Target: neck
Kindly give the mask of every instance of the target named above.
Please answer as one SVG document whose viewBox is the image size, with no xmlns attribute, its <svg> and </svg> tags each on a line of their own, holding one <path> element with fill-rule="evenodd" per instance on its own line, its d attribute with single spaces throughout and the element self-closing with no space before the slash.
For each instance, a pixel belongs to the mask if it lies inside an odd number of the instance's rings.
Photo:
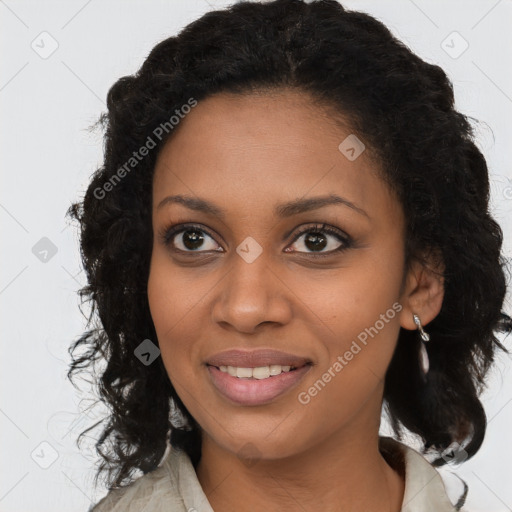
<svg viewBox="0 0 512 512">
<path fill-rule="evenodd" d="M 329 438 L 303 452 L 281 459 L 262 459 L 249 462 L 240 460 L 235 454 L 222 448 L 205 434 L 203 441 L 201 459 L 197 469 L 198 478 L 213 509 L 217 512 L 236 510 L 240 512 L 259 510 L 275 512 L 288 508 L 309 511 L 339 511 L 348 512 L 364 510 L 375 512 L 400 512 L 404 489 L 404 482 L 401 476 L 390 467 L 379 451 L 378 432 L 373 435 L 349 436 L 342 432 L 338 432 Z"/>
</svg>

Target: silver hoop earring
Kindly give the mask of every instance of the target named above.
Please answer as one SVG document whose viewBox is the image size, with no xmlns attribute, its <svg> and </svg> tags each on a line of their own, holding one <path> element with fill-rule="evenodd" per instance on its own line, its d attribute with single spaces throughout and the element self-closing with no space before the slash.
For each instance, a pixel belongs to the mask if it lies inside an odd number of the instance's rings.
<svg viewBox="0 0 512 512">
<path fill-rule="evenodd" d="M 428 374 L 429 368 L 429 360 L 428 355 L 425 344 L 427 342 L 430 340 L 429 334 L 425 332 L 421 324 L 419 316 L 413 313 L 413 318 L 416 325 L 420 333 L 421 340 L 419 358 L 420 366 L 424 375 Z"/>
</svg>

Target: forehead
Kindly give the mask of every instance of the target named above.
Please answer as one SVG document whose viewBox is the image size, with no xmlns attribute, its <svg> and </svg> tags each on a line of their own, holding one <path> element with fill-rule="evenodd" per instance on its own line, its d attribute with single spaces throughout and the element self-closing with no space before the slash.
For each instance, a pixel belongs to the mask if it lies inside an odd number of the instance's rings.
<svg viewBox="0 0 512 512">
<path fill-rule="evenodd" d="M 307 195 L 315 196 L 330 193 L 339 193 L 356 203 L 367 205 L 379 199 L 389 200 L 387 187 L 378 176 L 378 171 L 365 150 L 354 160 L 349 160 L 339 148 L 340 143 L 353 136 L 349 125 L 331 117 L 306 94 L 295 91 L 286 90 L 278 92 L 244 95 L 218 94 L 201 101 L 180 123 L 179 128 L 161 149 L 155 168 L 153 193 L 154 207 L 168 194 L 184 194 L 212 198 L 219 202 L 228 203 L 225 208 L 260 207 L 264 203 L 274 203 Z"/>
</svg>

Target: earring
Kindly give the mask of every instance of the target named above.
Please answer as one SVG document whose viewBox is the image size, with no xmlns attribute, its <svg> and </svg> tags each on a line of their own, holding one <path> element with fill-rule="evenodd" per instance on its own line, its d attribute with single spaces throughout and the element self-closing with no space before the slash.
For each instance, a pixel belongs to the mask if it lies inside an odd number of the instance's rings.
<svg viewBox="0 0 512 512">
<path fill-rule="evenodd" d="M 425 332 L 421 324 L 419 316 L 413 313 L 413 319 L 419 330 L 422 342 L 421 341 L 419 358 L 420 360 L 420 366 L 425 376 L 429 370 L 429 360 L 428 355 L 425 344 L 427 342 L 430 340 L 429 334 Z"/>
</svg>

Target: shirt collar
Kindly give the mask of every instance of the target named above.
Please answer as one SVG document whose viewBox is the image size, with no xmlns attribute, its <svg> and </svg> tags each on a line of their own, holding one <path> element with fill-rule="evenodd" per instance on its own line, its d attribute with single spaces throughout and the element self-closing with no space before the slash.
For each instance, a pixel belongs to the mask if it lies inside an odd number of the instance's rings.
<svg viewBox="0 0 512 512">
<path fill-rule="evenodd" d="M 379 442 L 379 447 L 383 455 L 391 466 L 405 477 L 405 486 L 401 512 L 430 512 L 434 510 L 438 512 L 456 512 L 456 509 L 448 497 L 441 475 L 426 459 L 422 454 L 410 447 L 390 437 L 380 437 Z"/>
<path fill-rule="evenodd" d="M 448 497 L 441 475 L 420 453 L 408 446 L 390 437 L 379 437 L 379 448 L 383 455 L 391 466 L 405 477 L 405 486 L 401 512 L 450 512 L 456 512 L 457 510 Z M 195 510 L 199 512 L 214 512 L 199 482 L 195 471 L 188 455 L 184 451 L 171 449 L 165 463 L 175 479 L 175 483 L 183 500 L 186 510 Z"/>
</svg>

